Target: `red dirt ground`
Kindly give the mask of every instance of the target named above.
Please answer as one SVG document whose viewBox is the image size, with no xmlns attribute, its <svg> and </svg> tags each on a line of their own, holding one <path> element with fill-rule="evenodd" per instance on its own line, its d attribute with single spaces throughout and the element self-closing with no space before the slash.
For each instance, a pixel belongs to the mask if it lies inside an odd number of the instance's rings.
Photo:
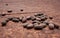
<svg viewBox="0 0 60 38">
<path fill-rule="evenodd" d="M 49 30 L 47 26 L 46 28 L 42 30 L 40 30 L 28 29 L 30 30 L 23 28 L 22 23 L 18 22 L 20 23 L 15 23 L 10 21 L 6 24 L 8 25 L 4 27 L 1 26 L 1 22 L 7 18 L 8 17 L 19 17 L 23 16 L 34 15 L 36 13 L 41 12 L 49 16 L 52 16 L 53 18 L 53 20 L 52 21 L 57 24 L 60 25 L 60 0 L 0 0 L 0 14 L 9 14 L 11 15 L 7 15 L 3 17 L 0 17 L 0 38 L 60 38 L 60 30 Z M 6 11 L 11 10 L 12 10 L 12 13 L 9 13 Z M 23 9 L 23 11 L 20 10 Z M 8 5 L 7 6 L 7 4 L 8 4 Z"/>
</svg>

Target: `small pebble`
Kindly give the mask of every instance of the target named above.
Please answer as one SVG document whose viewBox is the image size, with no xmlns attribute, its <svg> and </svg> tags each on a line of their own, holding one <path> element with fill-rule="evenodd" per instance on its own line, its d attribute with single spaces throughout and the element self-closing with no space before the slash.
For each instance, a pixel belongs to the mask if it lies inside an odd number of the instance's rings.
<svg viewBox="0 0 60 38">
<path fill-rule="evenodd" d="M 41 21 L 45 21 L 47 18 L 48 17 L 42 16 L 41 17 Z"/>
<path fill-rule="evenodd" d="M 46 23 L 44 24 L 49 25 L 49 21 L 47 20 L 46 20 L 42 23 Z"/>
<path fill-rule="evenodd" d="M 35 16 L 40 16 L 44 14 L 42 13 L 38 13 L 38 14 L 33 15 Z"/>
<path fill-rule="evenodd" d="M 49 29 L 52 30 L 54 29 L 54 24 L 50 23 L 49 24 Z"/>
<path fill-rule="evenodd" d="M 54 23 L 54 28 L 57 29 L 59 29 L 59 26 L 55 24 Z"/>
<path fill-rule="evenodd" d="M 32 24 L 36 23 L 40 24 L 40 22 L 36 20 L 31 22 L 33 23 Z"/>
<path fill-rule="evenodd" d="M 22 22 L 22 19 L 25 17 L 21 17 L 19 18 L 20 20 L 18 21 Z"/>
<path fill-rule="evenodd" d="M 13 18 L 12 21 L 15 22 L 19 22 L 19 19 L 15 18 Z"/>
<path fill-rule="evenodd" d="M 27 29 L 29 29 L 33 28 L 33 24 L 28 24 L 27 27 Z"/>
<path fill-rule="evenodd" d="M 25 19 L 24 17 L 22 20 L 22 23 L 26 23 L 27 21 L 26 17 Z"/>
<path fill-rule="evenodd" d="M 6 26 L 7 22 L 8 21 L 4 21 L 0 23 L 3 25 L 1 26 Z"/>
<path fill-rule="evenodd" d="M 25 29 L 27 27 L 28 23 L 24 23 L 23 26 Z"/>
<path fill-rule="evenodd" d="M 53 17 L 49 17 L 49 19 L 53 19 Z"/>
<path fill-rule="evenodd" d="M 7 14 L 0 14 L 0 16 L 5 16 Z"/>
<path fill-rule="evenodd" d="M 9 22 L 9 19 L 4 20 L 7 22 Z"/>
<path fill-rule="evenodd" d="M 37 30 L 42 30 L 42 26 L 41 28 L 38 23 L 35 23 L 34 25 L 34 29 Z"/>
<path fill-rule="evenodd" d="M 43 28 L 47 27 L 46 26 L 46 24 L 44 23 L 40 23 L 40 26 Z"/>
<path fill-rule="evenodd" d="M 40 18 L 36 18 L 36 20 L 41 21 L 41 19 Z"/>
<path fill-rule="evenodd" d="M 32 22 L 33 21 L 37 19 L 34 17 L 31 18 Z"/>
<path fill-rule="evenodd" d="M 10 13 L 13 11 L 11 10 L 6 11 L 9 13 Z"/>
<path fill-rule="evenodd" d="M 12 20 L 13 18 L 14 17 L 9 17 L 6 19 Z"/>
<path fill-rule="evenodd" d="M 32 16 L 27 16 L 26 18 L 27 20 L 31 20 Z"/>
</svg>

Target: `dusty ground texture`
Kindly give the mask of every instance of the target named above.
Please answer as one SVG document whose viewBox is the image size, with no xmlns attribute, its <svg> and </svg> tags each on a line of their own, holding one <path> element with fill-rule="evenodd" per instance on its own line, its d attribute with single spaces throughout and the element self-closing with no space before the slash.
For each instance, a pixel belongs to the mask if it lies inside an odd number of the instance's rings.
<svg viewBox="0 0 60 38">
<path fill-rule="evenodd" d="M 1 26 L 1 22 L 7 18 L 8 17 L 19 17 L 23 16 L 34 15 L 34 13 L 41 12 L 49 16 L 52 16 L 53 18 L 53 20 L 52 21 L 57 24 L 60 25 L 60 0 L 0 0 L 0 14 L 11 14 L 9 15 L 5 15 L 7 16 L 0 17 L 0 38 L 60 38 L 60 30 L 49 30 L 46 26 L 46 28 L 42 30 L 40 30 L 28 29 L 30 30 L 23 28 L 22 23 L 18 22 L 20 23 L 16 23 L 9 21 L 5 27 L 3 27 Z M 8 10 L 12 10 L 12 13 L 9 13 L 7 12 Z M 22 10 L 24 11 L 21 11 Z"/>
</svg>

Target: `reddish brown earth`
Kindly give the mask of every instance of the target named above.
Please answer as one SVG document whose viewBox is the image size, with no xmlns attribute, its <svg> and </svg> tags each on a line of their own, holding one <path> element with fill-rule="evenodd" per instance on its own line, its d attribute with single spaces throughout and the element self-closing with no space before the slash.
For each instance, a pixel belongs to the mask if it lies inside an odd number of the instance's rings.
<svg viewBox="0 0 60 38">
<path fill-rule="evenodd" d="M 7 18 L 8 17 L 19 17 L 23 16 L 34 15 L 34 13 L 41 12 L 49 16 L 52 16 L 53 18 L 53 20 L 52 21 L 57 24 L 60 25 L 60 0 L 0 0 L 0 14 L 5 14 L 3 13 L 7 14 L 11 14 L 9 15 L 7 15 L 3 17 L 0 17 L 0 38 L 60 38 L 60 30 L 49 30 L 47 26 L 46 28 L 42 30 L 40 30 L 28 29 L 30 30 L 23 28 L 22 23 L 18 22 L 20 23 L 15 23 L 10 21 L 6 24 L 8 25 L 4 27 L 1 26 L 1 22 Z M 12 13 L 8 13 L 7 10 L 12 10 L 13 12 Z M 20 10 L 23 9 L 23 11 Z M 8 5 L 7 6 L 7 4 L 8 4 Z"/>
</svg>

